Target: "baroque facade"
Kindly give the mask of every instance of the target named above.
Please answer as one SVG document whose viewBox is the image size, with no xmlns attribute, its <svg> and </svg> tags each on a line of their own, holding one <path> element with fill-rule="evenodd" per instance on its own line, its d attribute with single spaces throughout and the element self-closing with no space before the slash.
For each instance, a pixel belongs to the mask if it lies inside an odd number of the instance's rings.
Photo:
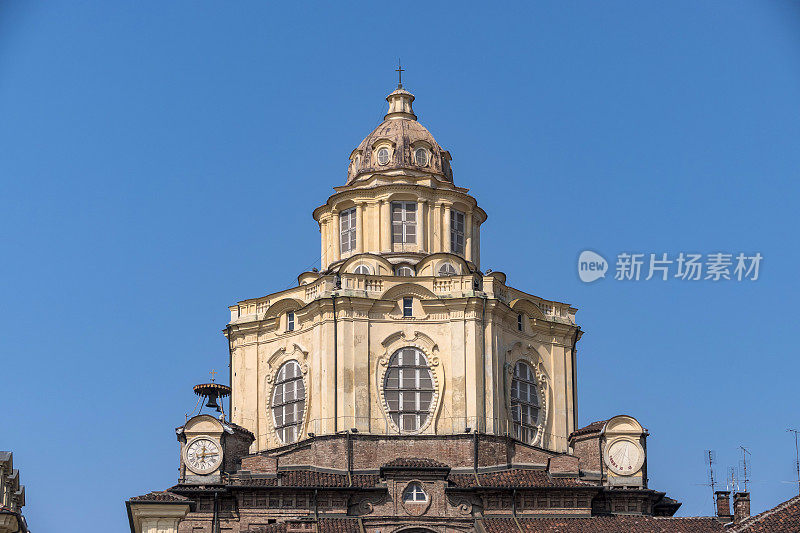
<svg viewBox="0 0 800 533">
<path fill-rule="evenodd" d="M 312 212 L 320 232 L 320 268 L 299 275 L 297 287 L 233 304 L 225 332 L 230 348 L 230 388 L 207 383 L 209 406 L 216 406 L 216 395 L 231 395 L 229 417 L 198 414 L 178 429 L 180 475 L 176 486 L 129 499 L 127 507 L 133 533 L 192 533 L 298 531 L 408 532 L 532 531 L 722 531 L 720 518 L 671 519 L 681 504 L 648 486 L 646 444 L 648 433 L 635 418 L 623 415 L 578 428 L 576 346 L 582 334 L 571 305 L 529 294 L 509 285 L 503 272 L 481 269 L 481 229 L 488 216 L 466 189 L 455 185 L 450 155 L 416 119 L 412 94 L 400 86 L 387 97 L 389 108 L 384 120 L 350 153 L 346 183 Z"/>
</svg>

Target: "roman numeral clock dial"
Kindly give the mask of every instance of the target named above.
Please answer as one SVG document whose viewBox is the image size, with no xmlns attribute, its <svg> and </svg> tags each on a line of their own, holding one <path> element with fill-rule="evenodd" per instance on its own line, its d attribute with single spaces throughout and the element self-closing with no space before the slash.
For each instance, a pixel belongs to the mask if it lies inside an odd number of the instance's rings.
<svg viewBox="0 0 800 533">
<path fill-rule="evenodd" d="M 212 440 L 204 437 L 194 438 L 187 446 L 185 454 L 185 463 L 189 469 L 198 474 L 207 474 L 217 469 L 221 463 L 222 457 L 222 452 L 218 445 Z"/>
</svg>

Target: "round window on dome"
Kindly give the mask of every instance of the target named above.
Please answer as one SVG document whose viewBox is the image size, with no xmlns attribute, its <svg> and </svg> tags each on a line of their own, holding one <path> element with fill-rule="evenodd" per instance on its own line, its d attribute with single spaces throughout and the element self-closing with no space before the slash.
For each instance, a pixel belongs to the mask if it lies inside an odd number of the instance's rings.
<svg viewBox="0 0 800 533">
<path fill-rule="evenodd" d="M 377 159 L 378 163 L 382 165 L 386 165 L 389 161 L 389 152 L 388 148 L 383 147 L 385 148 L 380 148 L 377 153 Z"/>
<path fill-rule="evenodd" d="M 415 161 L 418 166 L 426 166 L 428 163 L 428 156 L 427 151 L 423 148 L 418 148 L 415 152 Z"/>
</svg>

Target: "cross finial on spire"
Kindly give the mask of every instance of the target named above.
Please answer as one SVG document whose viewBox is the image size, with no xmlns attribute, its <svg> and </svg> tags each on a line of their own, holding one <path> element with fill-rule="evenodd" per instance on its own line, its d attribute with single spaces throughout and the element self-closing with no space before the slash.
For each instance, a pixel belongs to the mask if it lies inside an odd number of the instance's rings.
<svg viewBox="0 0 800 533">
<path fill-rule="evenodd" d="M 401 66 L 400 58 L 398 58 L 398 69 L 396 69 L 396 72 L 398 72 L 399 79 L 398 84 L 398 88 L 402 88 L 402 73 L 404 70 Z"/>
<path fill-rule="evenodd" d="M 217 373 L 216 371 L 212 369 L 210 373 L 211 373 L 211 379 L 212 383 L 215 382 L 215 376 Z"/>
</svg>

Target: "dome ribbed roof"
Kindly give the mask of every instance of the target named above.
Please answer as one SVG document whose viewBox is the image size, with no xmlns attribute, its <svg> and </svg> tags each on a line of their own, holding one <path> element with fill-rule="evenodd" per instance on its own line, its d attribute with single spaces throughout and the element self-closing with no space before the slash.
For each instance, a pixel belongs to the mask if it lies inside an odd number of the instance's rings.
<svg viewBox="0 0 800 533">
<path fill-rule="evenodd" d="M 383 122 L 374 129 L 359 145 L 352 153 L 348 174 L 348 184 L 371 174 L 401 169 L 433 174 L 452 182 L 452 171 L 449 163 L 450 154 L 439 145 L 429 131 L 417 121 L 411 105 L 414 99 L 413 94 L 399 87 L 386 98 L 390 105 L 389 110 Z M 384 147 L 388 149 L 389 157 L 385 164 L 379 163 L 377 151 Z M 426 157 L 423 165 L 414 154 L 420 148 L 424 149 Z"/>
</svg>

